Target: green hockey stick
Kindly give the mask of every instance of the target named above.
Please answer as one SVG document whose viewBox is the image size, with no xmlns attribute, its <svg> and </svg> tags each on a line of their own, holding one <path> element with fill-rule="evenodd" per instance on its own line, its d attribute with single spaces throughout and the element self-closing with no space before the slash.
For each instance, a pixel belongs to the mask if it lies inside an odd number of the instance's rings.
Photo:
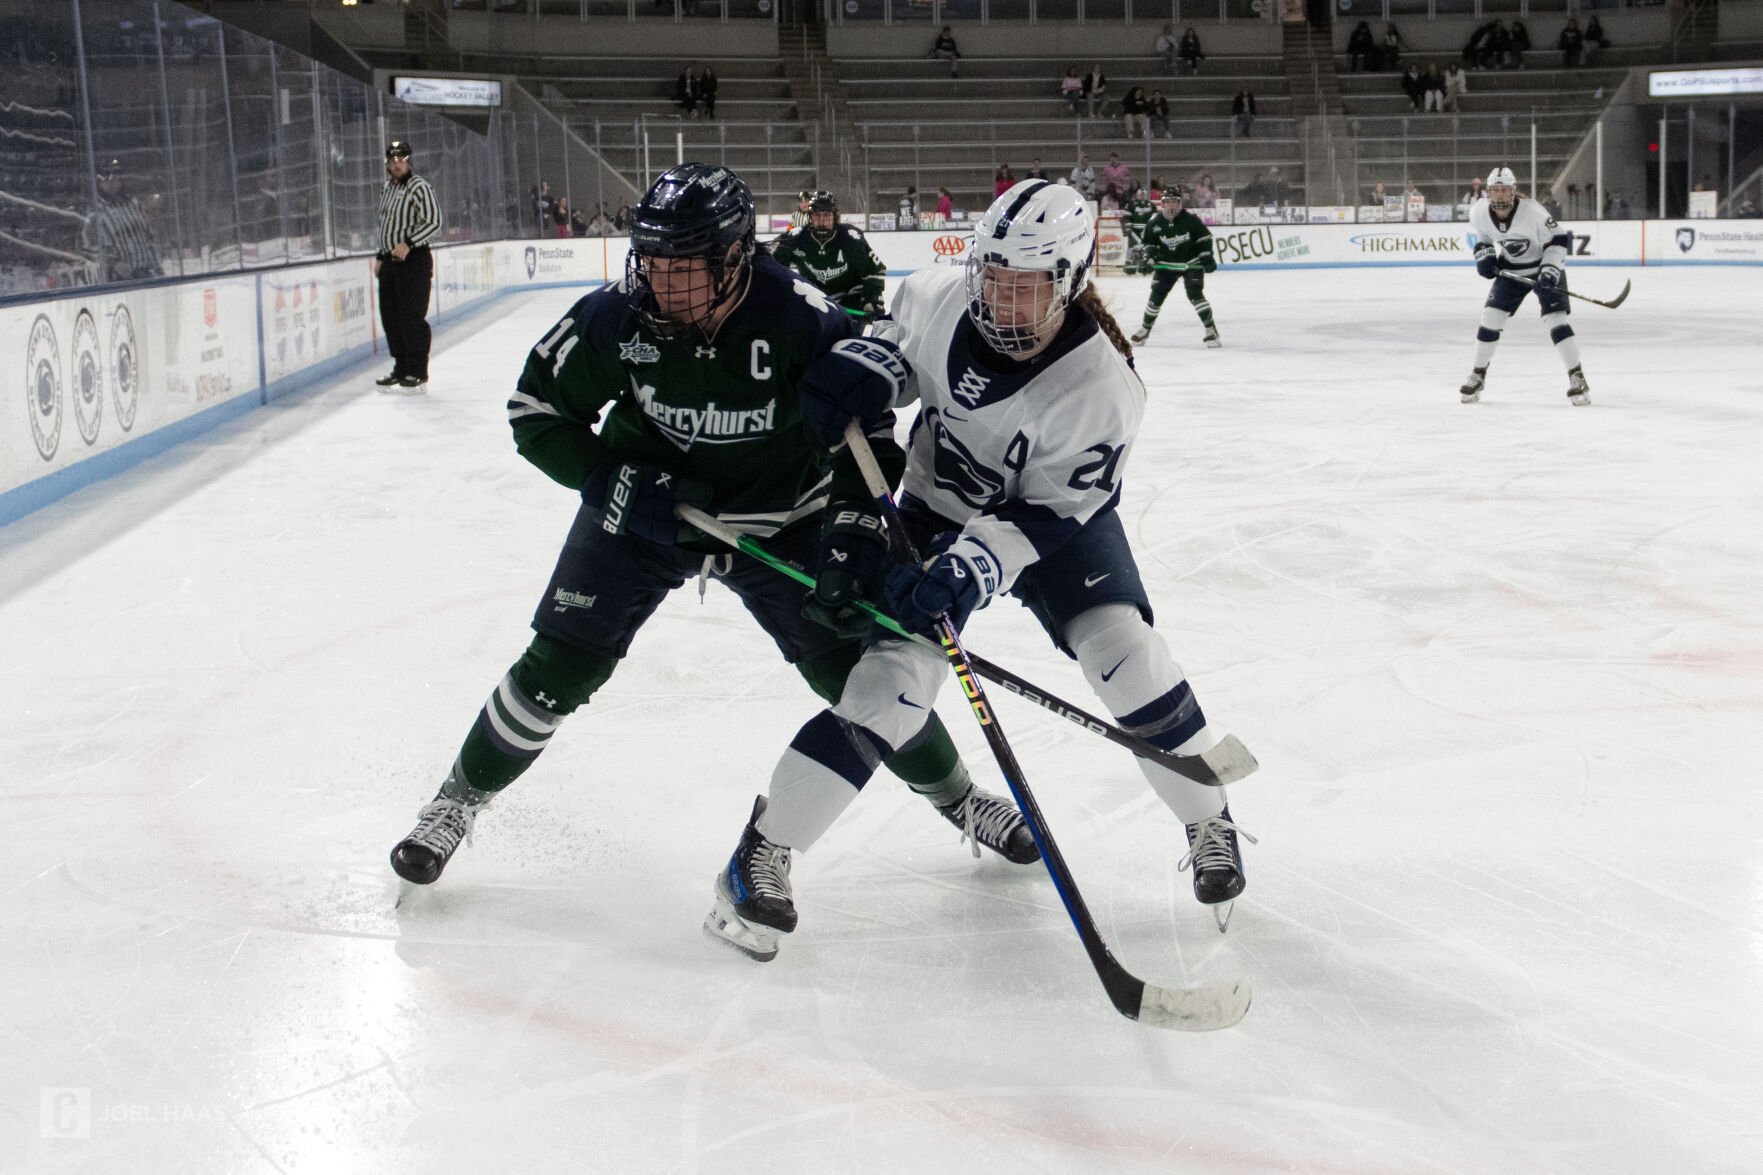
<svg viewBox="0 0 1763 1175">
<path fill-rule="evenodd" d="M 1240 780 L 1258 769 L 1258 761 L 1234 735 L 1227 735 L 1217 746 L 1199 755 L 1180 755 L 1169 752 L 1061 699 L 1005 669 L 975 655 L 966 654 L 976 673 L 1002 688 L 1187 779 L 1208 786 L 1220 786 Z M 675 508 L 681 520 L 813 590 L 817 578 L 773 554 L 751 536 L 737 531 L 696 507 L 681 505 Z M 856 601 L 856 606 L 890 633 L 936 648 L 941 647 L 927 638 L 909 633 L 867 601 Z"/>
</svg>

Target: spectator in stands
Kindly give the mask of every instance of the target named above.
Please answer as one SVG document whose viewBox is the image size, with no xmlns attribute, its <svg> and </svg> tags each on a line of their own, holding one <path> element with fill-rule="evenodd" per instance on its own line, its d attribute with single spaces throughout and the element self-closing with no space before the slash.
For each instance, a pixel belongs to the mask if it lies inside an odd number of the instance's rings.
<svg viewBox="0 0 1763 1175">
<path fill-rule="evenodd" d="M 898 205 L 899 221 L 899 227 L 904 230 L 917 229 L 917 192 L 915 186 L 909 185 L 901 197 Z"/>
<path fill-rule="evenodd" d="M 1734 214 L 1736 218 L 1752 219 L 1757 218 L 1763 218 L 1763 211 L 1760 211 L 1757 202 L 1748 198 L 1740 203 L 1738 210 Z"/>
<path fill-rule="evenodd" d="M 598 237 L 606 237 L 614 235 L 616 230 L 613 220 L 607 216 L 604 205 L 600 205 L 594 217 L 587 225 L 587 235 Z"/>
<path fill-rule="evenodd" d="M 1465 46 L 1461 55 L 1463 63 L 1473 70 L 1486 69 L 1491 59 L 1490 41 L 1492 34 L 1493 22 L 1476 26 Z"/>
<path fill-rule="evenodd" d="M 631 211 L 628 201 L 621 201 L 613 217 L 613 227 L 617 232 L 622 233 L 630 229 Z"/>
<path fill-rule="evenodd" d="M 163 272 L 152 230 L 140 201 L 126 189 L 119 160 L 111 159 L 100 174 L 98 181 L 99 201 L 83 230 L 82 243 L 94 256 L 100 268 L 96 271 L 100 281 L 120 281 L 162 277 Z"/>
<path fill-rule="evenodd" d="M 550 235 L 554 231 L 556 199 L 552 194 L 547 181 L 541 181 L 536 197 L 535 205 L 538 223 L 538 235 L 545 236 Z"/>
<path fill-rule="evenodd" d="M 1383 181 L 1377 181 L 1372 189 L 1366 196 L 1366 204 L 1380 208 L 1384 207 L 1390 195 L 1387 191 Z"/>
<path fill-rule="evenodd" d="M 1077 71 L 1077 67 L 1073 65 L 1068 68 L 1065 74 L 1060 80 L 1060 95 L 1067 101 L 1074 116 L 1079 114 L 1084 91 L 1083 82 Z"/>
<path fill-rule="evenodd" d="M 1208 173 L 1201 176 L 1193 191 L 1191 205 L 1196 208 L 1216 208 L 1218 197 L 1218 192 L 1211 175 Z"/>
<path fill-rule="evenodd" d="M 1154 89 L 1148 101 L 1147 112 L 1149 120 L 1149 129 L 1152 134 L 1160 133 L 1166 138 L 1173 138 L 1169 123 L 1169 102 L 1160 89 Z"/>
<path fill-rule="evenodd" d="M 936 59 L 949 60 L 951 77 L 958 77 L 958 63 L 961 56 L 950 26 L 944 25 L 929 52 L 929 57 Z"/>
<path fill-rule="evenodd" d="M 1142 87 L 1134 86 L 1126 94 L 1121 103 L 1125 134 L 1128 139 L 1145 137 L 1148 132 L 1148 100 Z"/>
<path fill-rule="evenodd" d="M 1559 220 L 1562 216 L 1561 207 L 1552 189 L 1543 195 L 1539 202 L 1552 219 Z"/>
<path fill-rule="evenodd" d="M 1556 48 L 1562 53 L 1562 63 L 1565 68 L 1580 67 L 1584 44 L 1584 38 L 1576 18 L 1570 16 L 1558 37 Z"/>
<path fill-rule="evenodd" d="M 1527 27 L 1522 20 L 1515 19 L 1512 24 L 1510 34 L 1510 46 L 1508 52 L 1508 62 L 1511 67 L 1520 69 L 1524 68 L 1524 54 L 1533 47 Z"/>
<path fill-rule="evenodd" d="M 1401 52 L 1407 45 L 1393 22 L 1387 22 L 1380 44 L 1379 59 L 1379 69 L 1394 71 L 1400 69 Z"/>
<path fill-rule="evenodd" d="M 1444 103 L 1451 112 L 1456 113 L 1460 111 L 1460 99 L 1468 92 L 1466 72 L 1454 62 L 1447 70 L 1444 76 Z"/>
<path fill-rule="evenodd" d="M 1495 66 L 1503 69 L 1509 66 L 1512 48 L 1512 36 L 1503 21 L 1496 19 L 1490 23 L 1488 46 L 1491 63 Z"/>
<path fill-rule="evenodd" d="M 1130 168 L 1116 153 L 1110 153 L 1108 160 L 1102 170 L 1104 197 L 1112 197 L 1114 208 L 1123 207 L 1135 184 Z M 1105 198 L 1104 207 L 1108 206 Z"/>
<path fill-rule="evenodd" d="M 588 233 L 588 223 L 580 207 L 576 206 L 571 209 L 569 220 L 569 235 L 573 237 L 585 237 Z"/>
<path fill-rule="evenodd" d="M 1154 43 L 1154 49 L 1159 56 L 1165 69 L 1173 73 L 1177 54 L 1178 41 L 1172 24 L 1165 24 Z"/>
<path fill-rule="evenodd" d="M 1018 181 L 1009 165 L 1005 163 L 1000 166 L 994 177 L 994 198 L 1001 195 L 1015 185 Z"/>
<path fill-rule="evenodd" d="M 718 83 L 717 75 L 709 65 L 705 65 L 699 70 L 697 89 L 697 97 L 707 119 L 714 120 Z"/>
<path fill-rule="evenodd" d="M 1024 174 L 1023 179 L 1039 179 L 1046 180 L 1050 178 L 1043 167 L 1040 159 L 1036 157 L 1031 162 L 1031 166 Z"/>
<path fill-rule="evenodd" d="M 1421 108 L 1424 86 L 1420 72 L 1415 64 L 1409 63 L 1399 80 L 1399 86 L 1410 101 L 1412 110 L 1418 112 Z"/>
<path fill-rule="evenodd" d="M 935 214 L 946 223 L 953 215 L 954 211 L 952 193 L 947 187 L 939 187 Z"/>
<path fill-rule="evenodd" d="M 1469 190 L 1465 193 L 1460 202 L 1465 205 L 1472 205 L 1484 196 L 1482 179 L 1479 175 L 1471 178 Z"/>
<path fill-rule="evenodd" d="M 1094 65 L 1090 71 L 1084 75 L 1082 88 L 1087 107 L 1087 112 L 1090 117 L 1097 116 L 1099 106 L 1104 115 L 1107 111 L 1107 80 L 1099 63 Z"/>
<path fill-rule="evenodd" d="M 1190 74 L 1197 74 L 1201 63 L 1204 59 L 1200 38 L 1191 24 L 1184 32 L 1179 47 L 1179 55 L 1188 67 Z"/>
<path fill-rule="evenodd" d="M 1600 50 L 1608 48 L 1610 43 L 1602 27 L 1599 17 L 1594 12 L 1590 17 L 1584 31 L 1585 52 L 1584 61 L 1589 65 L 1595 60 Z"/>
<path fill-rule="evenodd" d="M 1374 66 L 1376 50 L 1375 39 L 1367 21 L 1361 20 L 1349 36 L 1346 47 L 1352 72 L 1358 72 L 1364 67 Z"/>
<path fill-rule="evenodd" d="M 1402 194 L 1402 199 L 1405 219 L 1424 220 L 1426 199 L 1424 193 L 1417 187 L 1412 179 L 1408 178 L 1404 182 L 1404 190 Z"/>
<path fill-rule="evenodd" d="M 1069 175 L 1070 184 L 1086 199 L 1094 199 L 1096 194 L 1096 174 L 1090 163 L 1087 153 L 1080 154 L 1080 159 Z"/>
<path fill-rule="evenodd" d="M 1236 134 L 1244 138 L 1252 137 L 1252 128 L 1257 112 L 1255 99 L 1246 82 L 1232 101 L 1232 112 Z"/>
<path fill-rule="evenodd" d="M 1421 79 L 1424 109 L 1433 112 L 1443 112 L 1446 95 L 1446 82 L 1444 77 L 1439 71 L 1436 63 L 1429 63 L 1427 70 Z"/>
<path fill-rule="evenodd" d="M 555 204 L 552 231 L 552 235 L 562 238 L 567 238 L 570 234 L 570 206 L 566 197 L 559 196 Z"/>
<path fill-rule="evenodd" d="M 697 77 L 695 68 L 689 66 L 682 69 L 676 79 L 673 96 L 673 101 L 687 117 L 696 117 L 698 100 Z"/>
</svg>

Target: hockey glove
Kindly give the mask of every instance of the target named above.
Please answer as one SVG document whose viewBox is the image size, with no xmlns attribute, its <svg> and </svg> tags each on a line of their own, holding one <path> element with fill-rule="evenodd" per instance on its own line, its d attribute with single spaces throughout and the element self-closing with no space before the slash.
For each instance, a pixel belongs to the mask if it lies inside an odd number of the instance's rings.
<svg viewBox="0 0 1763 1175">
<path fill-rule="evenodd" d="M 1200 266 L 1205 273 L 1212 273 L 1216 271 L 1217 265 L 1215 258 L 1211 253 L 1205 253 L 1200 256 Z"/>
<path fill-rule="evenodd" d="M 1558 290 L 1561 286 L 1565 275 L 1559 266 L 1552 264 L 1543 264 L 1539 270 L 1536 281 L 1536 288 L 1543 292 L 1552 292 Z"/>
<path fill-rule="evenodd" d="M 1478 274 L 1485 279 L 1492 280 L 1498 275 L 1497 252 L 1492 244 L 1484 242 L 1477 246 L 1473 254 Z"/>
<path fill-rule="evenodd" d="M 892 408 L 905 389 L 911 370 L 897 346 L 882 338 L 864 337 L 841 340 L 809 366 L 798 384 L 801 415 L 813 436 L 830 450 L 840 444 L 847 424 L 854 418 L 867 430 L 881 420 Z"/>
<path fill-rule="evenodd" d="M 857 607 L 857 601 L 881 597 L 889 562 L 882 520 L 873 504 L 852 499 L 836 500 L 828 509 L 823 524 L 816 586 L 801 608 L 806 617 L 829 628 L 843 638 L 854 639 L 868 635 L 873 621 Z"/>
<path fill-rule="evenodd" d="M 885 610 L 909 633 L 931 635 L 939 618 L 946 613 L 957 631 L 962 628 L 973 611 L 983 606 L 997 590 L 1000 582 L 998 562 L 979 540 L 947 532 L 934 541 L 924 565 L 897 564 L 888 573 L 885 590 Z"/>
<path fill-rule="evenodd" d="M 712 500 L 712 487 L 651 466 L 612 459 L 602 463 L 591 472 L 581 490 L 585 504 L 598 512 L 601 529 L 613 535 L 627 534 L 665 545 L 673 545 L 686 533 L 696 534 L 675 516 L 675 504 L 688 504 L 707 510 Z"/>
</svg>

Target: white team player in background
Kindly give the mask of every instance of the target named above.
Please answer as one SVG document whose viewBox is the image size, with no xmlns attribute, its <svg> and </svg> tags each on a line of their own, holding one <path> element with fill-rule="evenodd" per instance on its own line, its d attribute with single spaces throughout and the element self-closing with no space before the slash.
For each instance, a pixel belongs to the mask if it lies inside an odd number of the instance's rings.
<svg viewBox="0 0 1763 1175">
<path fill-rule="evenodd" d="M 899 402 L 921 401 L 899 505 L 908 531 L 928 559 L 923 566 L 883 563 L 864 590 L 910 631 L 928 634 L 945 611 L 957 626 L 999 594 L 1012 594 L 1030 609 L 1059 647 L 1078 661 L 1093 689 L 1122 726 L 1169 752 L 1199 754 L 1219 743 L 1166 643 L 1151 627 L 1152 611 L 1116 507 L 1146 398 L 1128 343 L 1089 281 L 1097 244 L 1094 227 L 1076 190 L 1037 179 L 1018 183 L 997 199 L 979 223 L 967 269 L 923 268 L 903 281 L 882 332 L 897 341 L 914 371 L 899 380 Z M 889 749 L 908 744 L 924 726 L 950 669 L 940 650 L 887 637 L 867 648 L 836 704 L 802 726 L 774 770 L 769 790 L 718 881 L 706 930 L 758 959 L 774 956 L 779 935 L 797 925 L 789 881 L 790 852 L 809 849 L 847 808 Z M 1195 895 L 1213 908 L 1222 930 L 1245 883 L 1237 833 L 1223 794 L 1140 759 L 1150 786 L 1186 828 Z M 849 419 L 875 419 L 897 395 L 869 385 L 817 403 L 805 394 L 803 415 L 824 443 L 837 444 Z"/>
<path fill-rule="evenodd" d="M 1575 406 L 1589 403 L 1589 387 L 1581 369 L 1577 340 L 1568 321 L 1570 300 L 1566 292 L 1565 263 L 1573 240 L 1538 202 L 1518 195 L 1514 173 L 1503 165 L 1489 173 L 1484 198 L 1471 205 L 1470 222 L 1477 241 L 1473 254 L 1479 274 L 1493 282 L 1483 310 L 1472 373 L 1459 392 L 1462 403 L 1477 403 L 1485 383 L 1485 374 L 1506 323 L 1533 288 L 1538 296 L 1543 322 L 1569 377 L 1568 397 Z"/>
</svg>

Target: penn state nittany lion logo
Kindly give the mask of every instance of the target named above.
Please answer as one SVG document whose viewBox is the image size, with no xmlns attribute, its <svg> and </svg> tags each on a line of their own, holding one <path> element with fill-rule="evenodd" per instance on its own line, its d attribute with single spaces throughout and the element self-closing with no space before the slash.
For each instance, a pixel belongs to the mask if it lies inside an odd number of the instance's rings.
<svg viewBox="0 0 1763 1175">
<path fill-rule="evenodd" d="M 535 274 L 537 261 L 536 250 L 534 246 L 527 246 L 524 251 L 524 262 L 527 276 L 530 280 Z"/>
<path fill-rule="evenodd" d="M 124 432 L 130 431 L 135 420 L 140 366 L 136 339 L 131 316 L 126 305 L 119 305 L 112 317 L 110 325 L 110 378 L 117 423 Z"/>
<path fill-rule="evenodd" d="M 40 456 L 46 461 L 53 459 L 58 447 L 62 421 L 62 373 L 57 341 L 53 326 L 46 315 L 39 314 L 32 326 L 27 349 L 25 388 L 32 435 Z"/>
<path fill-rule="evenodd" d="M 95 444 L 100 431 L 103 402 L 103 372 L 99 358 L 99 337 L 94 317 L 88 309 L 82 309 L 76 318 L 72 347 L 73 379 L 72 398 L 77 427 L 81 437 L 88 446 Z"/>
<path fill-rule="evenodd" d="M 984 509 L 1003 494 L 1005 488 L 1001 475 L 981 464 L 967 448 L 958 441 L 943 423 L 940 417 L 932 421 L 934 444 L 933 480 L 937 487 L 948 491 L 974 509 Z"/>
<path fill-rule="evenodd" d="M 1676 230 L 1676 242 L 1681 252 L 1686 253 L 1690 252 L 1694 245 L 1696 237 L 1696 229 L 1689 227 L 1681 227 Z"/>
</svg>

